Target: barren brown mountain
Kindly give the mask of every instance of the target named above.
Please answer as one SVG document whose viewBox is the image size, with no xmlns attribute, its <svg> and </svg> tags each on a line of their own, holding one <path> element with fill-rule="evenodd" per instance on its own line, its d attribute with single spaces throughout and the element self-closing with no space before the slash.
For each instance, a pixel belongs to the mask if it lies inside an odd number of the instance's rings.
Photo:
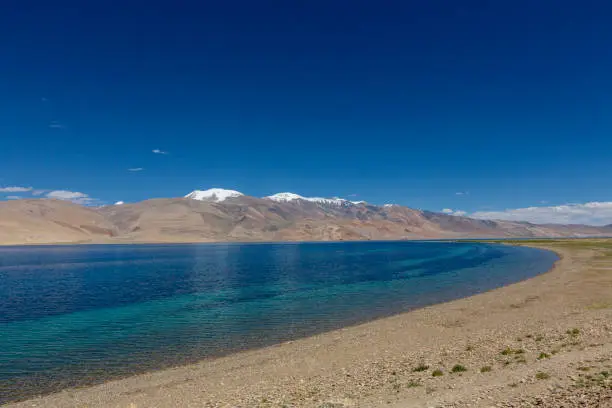
<svg viewBox="0 0 612 408">
<path fill-rule="evenodd" d="M 15 244 L 62 243 L 99 242 L 109 239 L 114 233 L 114 226 L 99 211 L 68 202 L 56 200 L 18 200 L 14 201 L 0 202 L 0 244 L 10 245 Z"/>
<path fill-rule="evenodd" d="M 541 225 L 519 222 L 480 220 L 412 209 L 401 206 L 381 206 L 346 202 L 340 205 L 299 200 L 282 202 L 246 196 L 227 198 L 221 202 L 202 201 L 184 198 L 146 200 L 139 203 L 92 208 L 57 200 L 23 200 L 0 203 L 0 244 L 148 242 L 281 241 L 317 241 L 457 238 L 483 237 L 514 237 L 593 236 L 612 235 L 612 226 L 596 227 L 577 225 Z"/>
</svg>

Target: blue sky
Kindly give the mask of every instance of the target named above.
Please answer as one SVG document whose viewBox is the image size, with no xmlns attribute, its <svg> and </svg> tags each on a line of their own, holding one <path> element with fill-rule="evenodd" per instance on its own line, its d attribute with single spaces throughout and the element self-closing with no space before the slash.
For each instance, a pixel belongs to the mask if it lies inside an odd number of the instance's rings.
<svg viewBox="0 0 612 408">
<path fill-rule="evenodd" d="M 287 190 L 304 195 L 354 197 L 377 204 L 392 203 L 439 211 L 492 212 L 534 206 L 556 206 L 570 203 L 611 202 L 612 146 L 612 3 L 601 1 L 387 1 L 256 1 L 211 2 L 191 1 L 8 1 L 3 3 L 0 24 L 0 198 L 29 197 L 34 190 L 40 198 L 56 190 L 84 195 L 55 194 L 82 202 L 101 203 L 181 196 L 197 188 L 224 187 L 260 197 Z M 9 191 L 9 187 L 32 187 L 32 191 Z"/>
</svg>

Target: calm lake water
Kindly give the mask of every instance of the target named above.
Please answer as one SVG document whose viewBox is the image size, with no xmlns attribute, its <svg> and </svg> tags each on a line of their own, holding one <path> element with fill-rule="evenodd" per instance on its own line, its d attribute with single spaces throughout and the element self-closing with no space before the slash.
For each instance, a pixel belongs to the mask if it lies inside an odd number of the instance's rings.
<svg viewBox="0 0 612 408">
<path fill-rule="evenodd" d="M 190 362 L 239 350 L 272 344 L 444 301 L 467 296 L 528 278 L 548 270 L 558 258 L 553 253 L 536 249 L 472 243 L 414 242 L 356 242 L 352 243 L 49 246 L 39 247 L 0 247 L 0 403 L 71 386 L 95 383 L 126 375 Z"/>
</svg>

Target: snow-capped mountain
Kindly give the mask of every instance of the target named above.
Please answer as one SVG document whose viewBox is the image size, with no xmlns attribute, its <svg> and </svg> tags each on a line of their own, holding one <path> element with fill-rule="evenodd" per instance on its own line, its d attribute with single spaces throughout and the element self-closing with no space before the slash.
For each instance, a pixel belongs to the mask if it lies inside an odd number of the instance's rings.
<svg viewBox="0 0 612 408">
<path fill-rule="evenodd" d="M 304 201 L 315 203 L 323 206 L 342 207 L 350 207 L 352 206 L 366 204 L 366 201 L 351 201 L 337 197 L 330 198 L 318 197 L 306 197 L 290 192 L 283 192 L 262 198 L 277 202 L 284 203 Z M 238 191 L 218 188 L 213 188 L 206 190 L 195 190 L 184 197 L 200 201 L 221 202 L 229 198 L 234 198 L 244 196 L 244 194 Z"/>
<path fill-rule="evenodd" d="M 365 205 L 338 198 L 303 197 L 293 193 L 282 193 L 266 198 L 245 197 L 238 191 L 215 188 L 191 192 L 186 198 L 164 198 L 97 207 L 82 206 L 58 200 L 30 200 L 0 201 L 0 244 L 13 244 L 63 242 L 69 243 L 86 242 L 98 243 L 119 242 L 300 241 L 327 241 L 442 238 L 450 239 L 461 238 L 557 237 L 612 236 L 612 226 L 597 227 L 580 225 L 534 224 L 522 222 L 483 220 L 449 214 L 425 211 L 392 204 L 381 206 Z"/>
<path fill-rule="evenodd" d="M 185 198 L 188 198 L 201 201 L 221 202 L 229 198 L 239 197 L 245 195 L 240 192 L 234 190 L 230 190 L 218 188 L 213 188 L 206 190 L 195 190 L 185 196 Z"/>
<path fill-rule="evenodd" d="M 302 200 L 312 202 L 323 205 L 334 206 L 348 206 L 352 205 L 361 204 L 361 202 L 352 202 L 348 200 L 336 197 L 332 198 L 314 197 L 304 197 L 294 193 L 288 192 L 284 192 L 282 193 L 278 193 L 271 196 L 263 197 L 267 199 L 279 202 L 290 202 L 298 200 Z"/>
<path fill-rule="evenodd" d="M 286 192 L 282 192 L 284 193 L 278 193 L 271 196 L 264 197 L 264 198 L 279 202 L 287 202 L 301 199 L 302 200 L 307 200 L 308 202 L 308 199 L 304 197 L 294 193 Z"/>
</svg>

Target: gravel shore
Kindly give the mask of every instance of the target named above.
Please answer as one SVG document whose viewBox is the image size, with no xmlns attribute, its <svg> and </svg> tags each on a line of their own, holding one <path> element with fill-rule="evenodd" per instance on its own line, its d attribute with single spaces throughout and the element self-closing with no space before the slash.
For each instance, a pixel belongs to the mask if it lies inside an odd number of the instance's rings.
<svg viewBox="0 0 612 408">
<path fill-rule="evenodd" d="M 358 407 L 612 407 L 612 239 L 524 242 L 520 243 L 556 251 L 563 257 L 550 272 L 528 280 L 479 295 L 258 350 L 244 352 L 187 366 L 140 375 L 87 388 L 65 390 L 59 393 L 8 405 L 12 407 L 122 407 L 129 408 L 178 407 L 306 407 L 329 408 Z"/>
</svg>

